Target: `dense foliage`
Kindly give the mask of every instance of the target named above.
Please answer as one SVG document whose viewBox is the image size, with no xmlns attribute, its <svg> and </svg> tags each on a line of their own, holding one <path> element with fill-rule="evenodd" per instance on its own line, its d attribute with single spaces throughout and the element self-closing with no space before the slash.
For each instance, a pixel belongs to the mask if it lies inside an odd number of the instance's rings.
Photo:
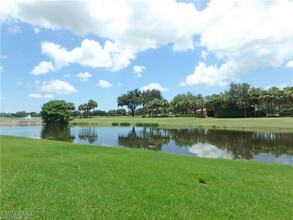
<svg viewBox="0 0 293 220">
<path fill-rule="evenodd" d="M 127 106 L 131 112 L 131 114 L 134 118 L 135 112 L 135 111 L 139 105 L 140 105 L 143 103 L 142 98 L 142 94 L 140 90 L 139 89 L 135 89 L 135 90 L 130 91 L 129 90 L 127 94 L 122 94 L 124 95 L 119 96 L 117 101 L 118 103 L 118 107 L 120 107 Z"/>
<path fill-rule="evenodd" d="M 178 94 L 169 102 L 163 97 L 160 90 L 150 90 L 142 91 L 138 89 L 131 90 L 126 93 L 121 95 L 117 98 L 117 102 L 119 109 L 114 109 L 107 111 L 97 110 L 98 105 L 96 101 L 92 100 L 78 106 L 78 110 L 74 111 L 70 108 L 61 114 L 65 121 L 69 118 L 68 113 L 73 117 L 111 116 L 136 115 L 140 115 L 146 117 L 185 116 L 192 116 L 205 117 L 205 116 L 222 118 L 237 117 L 293 116 L 293 87 L 286 87 L 282 89 L 275 87 L 265 89 L 257 87 L 252 87 L 246 83 L 239 84 L 235 83 L 231 83 L 229 89 L 219 94 L 213 94 L 205 97 L 201 94 L 194 94 L 190 92 Z M 23 117 L 28 114 L 24 112 L 19 112 L 14 114 L 6 113 L 1 113 L 1 116 L 8 117 L 6 116 Z M 128 112 L 122 107 L 128 107 Z M 38 116 L 35 113 L 31 116 Z"/>
<path fill-rule="evenodd" d="M 69 123 L 70 117 L 70 112 L 76 109 L 73 103 L 69 102 L 68 103 L 63 100 L 53 100 L 46 103 L 42 106 L 41 116 L 44 123 L 46 123 L 46 125 L 53 124 L 67 125 Z"/>
<path fill-rule="evenodd" d="M 86 103 L 79 105 L 78 110 L 84 113 L 82 115 L 85 117 L 89 117 L 92 110 L 94 110 L 98 106 L 97 102 L 91 99 L 91 100 L 88 101 L 88 103 Z"/>
</svg>

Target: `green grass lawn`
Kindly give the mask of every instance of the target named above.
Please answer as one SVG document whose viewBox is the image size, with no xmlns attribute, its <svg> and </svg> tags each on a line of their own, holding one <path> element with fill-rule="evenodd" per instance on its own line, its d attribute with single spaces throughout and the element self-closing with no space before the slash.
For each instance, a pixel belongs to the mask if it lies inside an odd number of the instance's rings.
<svg viewBox="0 0 293 220">
<path fill-rule="evenodd" d="M 293 213 L 293 181 L 293 170 L 292 166 L 265 164 L 247 161 L 236 161 L 217 159 L 206 159 L 133 149 L 98 147 L 77 145 L 54 141 L 40 140 L 1 136 L 1 217 L 7 213 L 24 211 L 33 212 L 35 218 L 40 219 L 292 219 Z"/>
<path fill-rule="evenodd" d="M 151 118 L 133 117 L 128 116 L 112 117 L 102 116 L 102 117 L 74 119 L 71 123 L 75 125 L 91 125 L 106 126 L 110 126 L 114 123 L 122 123 L 126 122 L 132 125 L 136 125 L 137 123 L 141 123 L 158 124 L 162 127 L 167 128 L 196 128 L 200 127 L 221 129 L 246 130 L 262 130 L 285 131 L 293 131 L 293 117 L 283 118 L 232 118 L 228 119 L 208 118 L 184 117 L 155 118 Z"/>
</svg>

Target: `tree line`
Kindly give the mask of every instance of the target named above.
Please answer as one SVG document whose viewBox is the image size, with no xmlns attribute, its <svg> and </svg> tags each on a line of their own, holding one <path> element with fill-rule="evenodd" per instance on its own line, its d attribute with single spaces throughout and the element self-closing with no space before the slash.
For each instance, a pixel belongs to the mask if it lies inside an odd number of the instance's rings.
<svg viewBox="0 0 293 220">
<path fill-rule="evenodd" d="M 40 115 L 45 123 L 50 123 L 57 122 L 63 124 L 67 124 L 72 117 L 86 117 L 106 115 L 116 116 L 129 115 L 133 116 L 138 115 L 145 117 L 189 116 L 193 116 L 204 117 L 208 116 L 213 117 L 253 117 L 276 116 L 293 116 L 293 87 L 287 87 L 280 89 L 276 87 L 272 87 L 268 89 L 264 89 L 257 87 L 252 87 L 246 83 L 239 84 L 235 83 L 231 83 L 228 90 L 218 94 L 214 94 L 207 96 L 200 94 L 194 94 L 190 92 L 176 95 L 170 102 L 165 99 L 159 90 L 150 90 L 142 91 L 138 89 L 131 90 L 124 94 L 120 95 L 117 99 L 117 106 L 123 108 L 107 111 L 97 110 L 98 103 L 92 99 L 85 103 L 78 106 L 77 111 L 74 103 L 61 100 L 53 100 L 48 102 L 43 105 Z M 25 116 L 25 112 L 20 112 L 17 115 Z M 128 112 L 122 107 L 128 107 Z"/>
<path fill-rule="evenodd" d="M 186 116 L 196 115 L 202 117 L 208 116 L 213 117 L 252 117 L 275 116 L 283 115 L 284 116 L 293 116 L 293 87 L 287 87 L 280 89 L 276 87 L 272 87 L 266 90 L 258 87 L 252 87 L 246 83 L 239 84 L 235 83 L 230 83 L 229 89 L 219 94 L 213 94 L 205 97 L 201 94 L 194 94 L 190 92 L 176 95 L 170 102 L 163 98 L 159 90 L 154 90 L 140 91 L 139 89 L 135 89 L 119 96 L 117 100 L 118 106 L 124 107 L 128 107 L 132 116 L 136 115 L 159 116 L 175 115 Z"/>
</svg>

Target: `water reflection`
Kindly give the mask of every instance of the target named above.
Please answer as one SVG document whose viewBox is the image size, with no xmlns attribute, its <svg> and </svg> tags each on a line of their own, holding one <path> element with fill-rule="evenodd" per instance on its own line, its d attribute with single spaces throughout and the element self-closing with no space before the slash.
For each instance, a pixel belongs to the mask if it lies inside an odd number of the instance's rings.
<svg viewBox="0 0 293 220">
<path fill-rule="evenodd" d="M 43 127 L 41 131 L 41 138 L 44 139 L 51 139 L 61 141 L 69 142 L 73 142 L 75 138 L 75 137 L 71 135 L 70 128 L 71 127 L 59 125 L 47 125 Z"/>
<path fill-rule="evenodd" d="M 97 141 L 98 137 L 98 134 L 95 128 L 96 127 L 81 127 L 80 131 L 78 132 L 78 136 L 80 140 L 84 140 L 89 142 L 88 143 L 92 144 Z"/>
<path fill-rule="evenodd" d="M 141 148 L 149 150 L 160 151 L 179 154 L 192 155 L 200 157 L 255 160 L 264 162 L 288 164 L 293 165 L 293 137 L 292 133 L 255 132 L 232 131 L 222 130 L 196 129 L 165 129 L 153 128 L 131 127 L 46 127 L 1 127 L 1 134 L 8 135 L 31 137 L 37 137 L 37 129 L 39 129 L 40 137 L 46 139 L 52 139 L 70 142 L 103 146 L 108 146 L 136 148 Z"/>
<path fill-rule="evenodd" d="M 144 128 L 137 132 L 135 127 L 133 127 L 131 131 L 126 135 L 118 135 L 118 145 L 133 148 L 141 148 L 158 151 L 161 151 L 162 147 L 164 144 L 168 144 L 170 140 L 170 136 L 168 135 L 166 130 L 162 130 L 151 128 Z"/>
<path fill-rule="evenodd" d="M 197 143 L 199 144 L 195 144 L 189 148 L 189 152 L 193 153 L 194 154 L 199 157 L 214 158 L 232 159 L 234 158 L 232 154 L 226 149 L 221 149 L 213 145 L 206 143 Z"/>
<path fill-rule="evenodd" d="M 262 153 L 271 153 L 277 156 L 284 154 L 291 155 L 293 154 L 293 135 L 288 133 L 257 132 L 249 132 L 235 131 L 219 130 L 197 129 L 174 129 L 169 131 L 169 133 L 179 147 L 192 146 L 198 143 L 208 143 L 215 146 L 220 149 L 227 150 L 233 154 L 233 158 L 252 159 L 255 154 Z"/>
</svg>

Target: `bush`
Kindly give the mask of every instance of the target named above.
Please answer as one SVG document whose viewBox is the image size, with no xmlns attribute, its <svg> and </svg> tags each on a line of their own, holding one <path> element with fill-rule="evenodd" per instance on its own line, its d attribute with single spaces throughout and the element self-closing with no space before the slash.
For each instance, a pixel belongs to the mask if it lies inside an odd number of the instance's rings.
<svg viewBox="0 0 293 220">
<path fill-rule="evenodd" d="M 126 122 L 122 122 L 121 124 L 120 122 L 120 126 L 130 126 L 130 123 Z"/>
<path fill-rule="evenodd" d="M 240 109 L 228 108 L 226 109 L 222 108 L 224 109 L 219 109 L 217 112 L 217 117 L 220 118 L 244 118 L 245 116 L 245 111 L 244 109 Z M 252 108 L 248 108 L 246 111 L 246 117 L 254 117 L 254 113 Z"/>
<path fill-rule="evenodd" d="M 62 100 L 53 100 L 43 104 L 41 112 L 40 112 L 43 122 L 47 124 L 57 124 L 68 125 L 68 124 L 70 120 L 70 116 L 71 110 L 75 110 L 73 109 L 75 108 L 72 103 L 68 103 Z"/>
<path fill-rule="evenodd" d="M 159 127 L 159 124 L 157 123 L 136 123 L 135 126 L 138 127 Z"/>
</svg>

